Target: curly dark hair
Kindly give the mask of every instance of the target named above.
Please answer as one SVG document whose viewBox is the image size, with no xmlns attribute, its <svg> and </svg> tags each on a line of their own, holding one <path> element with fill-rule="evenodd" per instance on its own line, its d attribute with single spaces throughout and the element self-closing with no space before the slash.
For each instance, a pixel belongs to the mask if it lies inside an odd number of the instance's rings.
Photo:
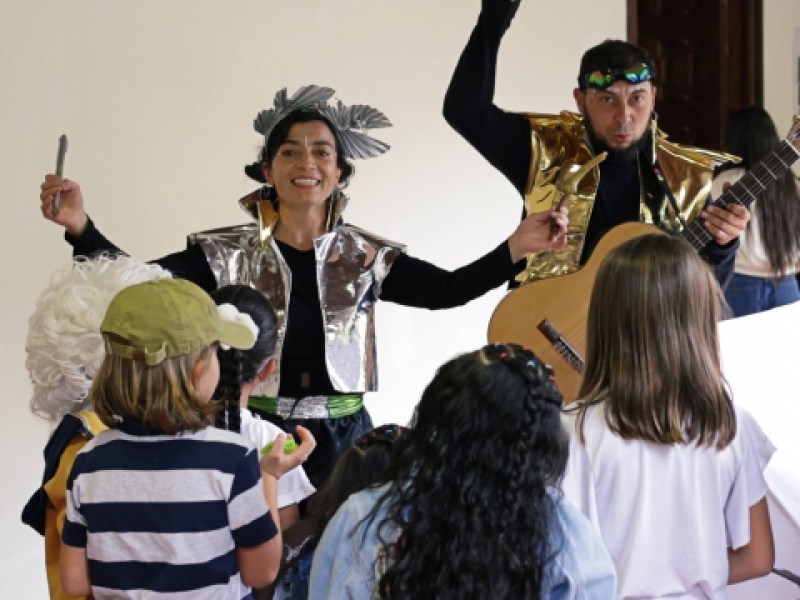
<svg viewBox="0 0 800 600">
<path fill-rule="evenodd" d="M 407 434 L 408 428 L 393 424 L 379 426 L 369 431 L 361 438 L 349 447 L 337 460 L 333 471 L 324 484 L 310 499 L 308 503 L 307 514 L 312 517 L 318 517 L 326 524 L 349 496 L 370 486 L 381 477 L 388 466 L 397 441 Z"/>
<path fill-rule="evenodd" d="M 550 564 L 563 546 L 563 533 L 556 515 L 556 500 L 547 488 L 558 485 L 564 473 L 568 454 L 568 438 L 560 419 L 561 396 L 553 381 L 551 369 L 528 350 L 515 345 L 494 344 L 444 363 L 424 392 L 415 412 L 411 430 L 399 443 L 391 464 L 377 485 L 389 485 L 366 520 L 371 526 L 384 508 L 387 516 L 379 525 L 379 531 L 401 529 L 399 539 L 382 540 L 387 567 L 378 584 L 380 598 L 405 599 L 539 598 L 546 584 Z"/>
<path fill-rule="evenodd" d="M 239 350 L 232 348 L 228 350 L 218 349 L 218 356 L 220 367 L 220 380 L 213 397 L 220 407 L 215 416 L 215 427 L 240 432 L 241 427 L 239 405 L 242 383 L 252 381 L 266 362 L 274 353 L 277 340 L 277 317 L 263 294 L 246 285 L 228 285 L 216 289 L 211 295 L 217 305 L 231 304 L 241 312 L 249 315 L 259 329 L 259 334 L 253 347 L 248 350 Z"/>
</svg>

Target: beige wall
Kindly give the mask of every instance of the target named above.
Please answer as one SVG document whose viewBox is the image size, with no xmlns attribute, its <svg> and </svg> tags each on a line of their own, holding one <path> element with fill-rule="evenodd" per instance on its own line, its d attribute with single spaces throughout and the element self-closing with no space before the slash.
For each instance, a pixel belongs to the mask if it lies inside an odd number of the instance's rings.
<svg viewBox="0 0 800 600">
<path fill-rule="evenodd" d="M 769 0 L 764 3 L 764 106 L 773 118 L 780 136 L 784 136 L 791 126 L 794 107 L 795 92 L 792 87 L 796 84 L 796 66 L 793 52 L 794 38 L 794 29 L 800 27 L 800 0 Z M 800 166 L 796 162 L 794 171 L 800 175 Z"/>
<path fill-rule="evenodd" d="M 52 271 L 71 256 L 58 228 L 39 217 L 37 189 L 44 173 L 53 169 L 58 135 L 69 134 L 66 174 L 82 184 L 89 212 L 105 234 L 135 256 L 148 260 L 181 248 L 187 232 L 243 221 L 235 201 L 254 186 L 242 174 L 242 165 L 254 158 L 259 139 L 250 126 L 257 112 L 271 104 L 276 89 L 314 82 L 334 87 L 345 103 L 368 103 L 385 111 L 396 127 L 379 133 L 394 148 L 384 157 L 357 165 L 348 220 L 409 245 L 410 253 L 451 269 L 485 253 L 510 234 L 519 218 L 520 202 L 513 189 L 443 122 L 440 111 L 446 85 L 480 9 L 478 0 L 244 0 L 236 3 L 213 0 L 28 0 L 0 0 L 0 177 L 5 215 L 3 234 L 2 366 L 0 392 L 7 413 L 0 438 L 4 489 L 0 527 L 0 578 L 3 597 L 44 598 L 42 540 L 19 522 L 20 509 L 41 478 L 41 453 L 50 427 L 28 413 L 29 384 L 24 366 L 27 320 L 35 300 Z M 564 3 L 525 1 L 501 54 L 498 100 L 503 107 L 549 111 L 572 107 L 571 92 L 581 51 L 603 38 L 625 36 L 624 0 L 580 0 Z M 482 344 L 488 317 L 503 293 L 499 291 L 467 307 L 438 314 L 389 305 L 379 307 L 381 390 L 367 401 L 376 422 L 407 422 L 416 400 L 438 364 L 456 353 Z M 571 21 L 570 35 L 551 24 Z"/>
</svg>

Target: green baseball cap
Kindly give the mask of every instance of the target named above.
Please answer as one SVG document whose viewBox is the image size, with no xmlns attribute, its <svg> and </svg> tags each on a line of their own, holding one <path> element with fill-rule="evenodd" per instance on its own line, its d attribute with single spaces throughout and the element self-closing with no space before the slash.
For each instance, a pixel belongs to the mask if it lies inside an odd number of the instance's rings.
<svg viewBox="0 0 800 600">
<path fill-rule="evenodd" d="M 112 299 L 100 328 L 109 354 L 142 362 L 147 365 L 157 365 L 167 358 L 182 356 L 218 342 L 243 350 L 252 348 L 256 338 L 247 326 L 221 318 L 217 306 L 209 295 L 197 285 L 183 279 L 163 279 L 136 284 L 122 290 Z"/>
</svg>

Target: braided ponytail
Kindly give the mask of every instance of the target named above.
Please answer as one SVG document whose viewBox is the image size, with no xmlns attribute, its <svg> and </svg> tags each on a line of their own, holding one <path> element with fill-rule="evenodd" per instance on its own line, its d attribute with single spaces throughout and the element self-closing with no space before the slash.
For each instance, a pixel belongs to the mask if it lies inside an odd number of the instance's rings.
<svg viewBox="0 0 800 600">
<path fill-rule="evenodd" d="M 402 537 L 384 540 L 383 555 L 390 557 L 378 584 L 379 597 L 396 600 L 418 598 L 459 599 L 540 597 L 551 561 L 562 549 L 563 535 L 557 513 L 557 499 L 550 489 L 557 486 L 566 468 L 568 441 L 560 416 L 562 398 L 552 379 L 552 371 L 531 352 L 516 345 L 497 344 L 456 358 L 442 366 L 426 389 L 415 412 L 413 423 L 380 483 L 388 487 L 366 520 L 373 520 L 384 513 L 377 531 L 402 530 Z"/>
<path fill-rule="evenodd" d="M 274 354 L 277 338 L 277 319 L 274 311 L 261 293 L 247 286 L 241 285 L 229 285 L 218 288 L 211 295 L 217 305 L 230 304 L 240 312 L 249 315 L 259 330 L 254 346 L 248 350 L 237 350 L 232 348 L 228 350 L 218 349 L 218 355 L 220 366 L 220 381 L 213 397 L 220 409 L 215 418 L 215 427 L 240 432 L 241 426 L 240 400 L 242 391 L 242 384 L 253 381 L 265 364 Z"/>
<path fill-rule="evenodd" d="M 232 431 L 239 433 L 241 429 L 241 423 L 239 407 L 241 394 L 242 372 L 242 352 L 233 348 L 226 350 L 219 348 L 217 352 L 220 368 L 220 380 L 213 397 L 220 407 L 215 416 L 215 427 Z"/>
</svg>

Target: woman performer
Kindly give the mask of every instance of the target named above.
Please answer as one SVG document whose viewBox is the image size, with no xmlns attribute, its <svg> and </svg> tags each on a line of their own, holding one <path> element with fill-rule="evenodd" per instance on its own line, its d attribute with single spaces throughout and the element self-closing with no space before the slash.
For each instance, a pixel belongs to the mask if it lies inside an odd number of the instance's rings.
<svg viewBox="0 0 800 600">
<path fill-rule="evenodd" d="M 506 241 L 478 260 L 451 273 L 404 254 L 405 247 L 344 223 L 341 216 L 348 199 L 342 192 L 354 170 L 348 159 L 375 157 L 389 149 L 387 145 L 366 135 L 365 130 L 391 125 L 382 113 L 366 105 L 328 105 L 334 90 L 311 85 L 300 89 L 289 99 L 285 89 L 276 94 L 274 108 L 260 112 L 254 127 L 266 140 L 258 163 L 247 168 L 247 174 L 268 184 L 239 202 L 255 219 L 247 225 L 193 234 L 186 250 L 155 261 L 179 277 L 187 278 L 209 291 L 221 285 L 237 283 L 250 285 L 266 295 L 279 317 L 276 373 L 255 391 L 249 407 L 262 411 L 274 423 L 291 432 L 298 422 L 309 428 L 319 444 L 305 467 L 316 488 L 324 482 L 338 455 L 374 426 L 363 404 L 363 393 L 377 389 L 374 306 L 378 298 L 409 306 L 433 309 L 457 307 L 504 283 L 523 268 L 518 264 L 528 253 L 563 246 L 567 222 L 566 213 L 554 211 L 528 217 Z M 76 255 L 120 250 L 98 231 L 85 212 L 79 185 L 49 174 L 40 189 L 43 216 L 65 227 Z M 60 191 L 58 215 L 52 215 L 53 196 Z"/>
</svg>

